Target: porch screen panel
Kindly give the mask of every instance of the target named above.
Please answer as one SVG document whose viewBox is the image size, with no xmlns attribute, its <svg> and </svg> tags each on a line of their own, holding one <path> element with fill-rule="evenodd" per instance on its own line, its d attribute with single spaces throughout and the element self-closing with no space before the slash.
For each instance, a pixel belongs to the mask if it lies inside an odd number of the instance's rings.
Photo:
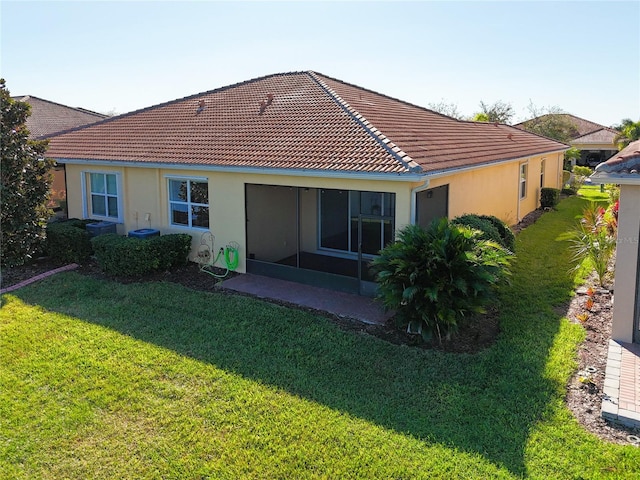
<svg viewBox="0 0 640 480">
<path fill-rule="evenodd" d="M 320 191 L 321 229 L 320 243 L 321 247 L 345 251 L 349 250 L 349 191 L 324 189 Z"/>
</svg>

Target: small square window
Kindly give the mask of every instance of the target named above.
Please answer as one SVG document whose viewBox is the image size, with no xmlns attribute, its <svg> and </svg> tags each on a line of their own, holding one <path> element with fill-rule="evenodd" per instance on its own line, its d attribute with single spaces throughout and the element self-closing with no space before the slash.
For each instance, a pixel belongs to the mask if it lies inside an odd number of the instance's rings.
<svg viewBox="0 0 640 480">
<path fill-rule="evenodd" d="M 170 224 L 173 225 L 198 228 L 209 228 L 209 216 L 208 183 L 206 180 L 184 179 L 168 179 L 169 191 L 169 196 Z"/>
</svg>

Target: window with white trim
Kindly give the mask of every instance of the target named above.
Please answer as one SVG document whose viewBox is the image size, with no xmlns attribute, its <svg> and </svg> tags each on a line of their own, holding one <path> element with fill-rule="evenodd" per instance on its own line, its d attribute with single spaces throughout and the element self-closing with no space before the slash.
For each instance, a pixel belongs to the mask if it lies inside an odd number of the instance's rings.
<svg viewBox="0 0 640 480">
<path fill-rule="evenodd" d="M 87 213 L 90 218 L 98 218 L 116 221 L 120 221 L 119 179 L 117 173 L 110 173 L 88 172 L 86 181 L 88 189 L 88 195 L 86 195 L 87 207 Z"/>
<path fill-rule="evenodd" d="M 545 164 L 546 160 L 544 159 L 543 158 L 541 162 L 540 175 L 540 188 L 542 189 L 544 186 L 545 168 Z"/>
<path fill-rule="evenodd" d="M 196 228 L 209 228 L 209 214 L 208 183 L 207 179 L 181 178 L 168 178 L 169 202 L 169 223 L 174 226 L 180 226 Z"/>
<path fill-rule="evenodd" d="M 526 197 L 527 187 L 527 170 L 528 164 L 524 163 L 520 165 L 520 199 L 524 199 Z"/>
</svg>

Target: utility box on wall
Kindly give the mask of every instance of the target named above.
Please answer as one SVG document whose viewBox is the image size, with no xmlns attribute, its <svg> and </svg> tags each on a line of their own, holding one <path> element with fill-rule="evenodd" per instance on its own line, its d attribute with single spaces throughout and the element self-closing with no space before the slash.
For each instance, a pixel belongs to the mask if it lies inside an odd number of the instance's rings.
<svg viewBox="0 0 640 480">
<path fill-rule="evenodd" d="M 143 239 L 149 238 L 151 237 L 160 236 L 160 231 L 156 229 L 145 228 L 147 229 L 141 229 L 130 231 L 128 233 L 128 237 Z"/>
<path fill-rule="evenodd" d="M 90 237 L 93 237 L 105 234 L 112 233 L 117 233 L 116 223 L 107 221 L 100 222 L 92 223 L 86 225 L 86 229 L 89 233 Z"/>
</svg>

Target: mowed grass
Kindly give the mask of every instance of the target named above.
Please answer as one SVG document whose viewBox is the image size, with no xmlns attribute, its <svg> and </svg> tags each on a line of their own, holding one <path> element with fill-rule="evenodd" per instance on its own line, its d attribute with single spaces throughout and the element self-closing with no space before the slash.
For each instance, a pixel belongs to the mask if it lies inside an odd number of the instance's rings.
<svg viewBox="0 0 640 480">
<path fill-rule="evenodd" d="M 372 337 L 343 331 L 323 317 L 245 297 L 197 292 L 170 283 L 121 284 L 87 278 L 75 273 L 61 274 L 4 296 L 0 318 L 0 477 L 20 478 L 198 478 L 637 478 L 640 474 L 640 448 L 606 444 L 581 428 L 564 404 L 565 385 L 575 366 L 576 349 L 585 333 L 558 314 L 576 286 L 563 233 L 576 223 L 586 199 L 572 196 L 518 236 L 512 285 L 500 289 L 502 333 L 494 347 L 475 355 L 447 354 L 392 345 Z"/>
</svg>

